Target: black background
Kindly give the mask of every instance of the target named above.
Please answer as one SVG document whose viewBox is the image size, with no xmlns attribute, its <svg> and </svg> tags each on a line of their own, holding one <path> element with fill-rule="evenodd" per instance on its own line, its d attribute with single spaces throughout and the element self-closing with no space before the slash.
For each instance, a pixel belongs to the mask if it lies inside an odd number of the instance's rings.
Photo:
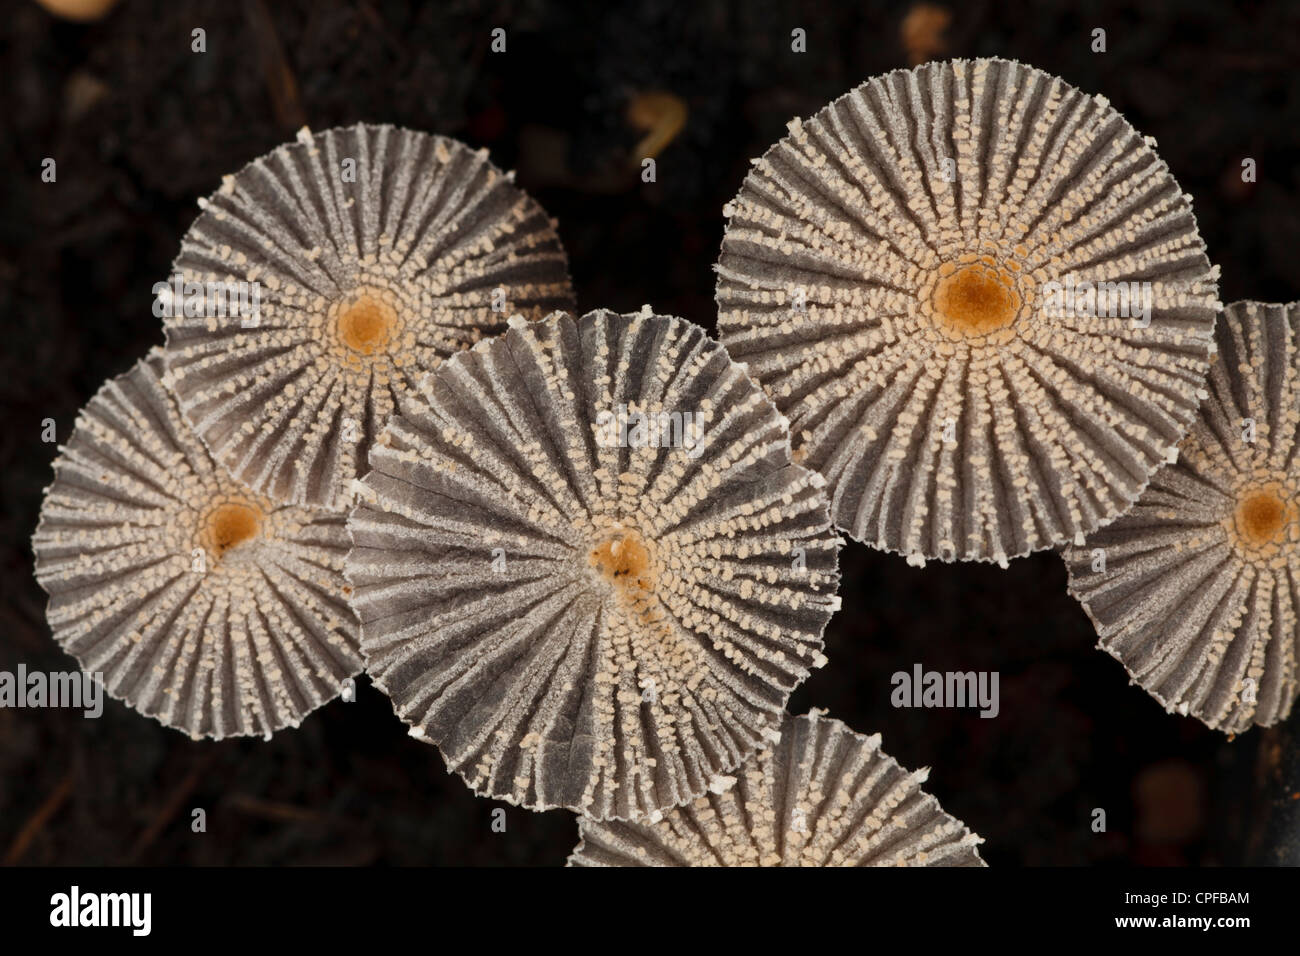
<svg viewBox="0 0 1300 956">
<path fill-rule="evenodd" d="M 681 4 L 409 3 L 357 0 L 124 0 L 106 20 L 87 26 L 58 22 L 29 0 L 9 0 L 0 21 L 0 192 L 0 403 L 0 670 L 75 668 L 50 637 L 28 545 L 56 447 L 40 442 L 41 420 L 54 418 L 64 441 L 78 410 L 108 377 L 121 373 L 163 337 L 150 301 L 203 197 L 227 174 L 309 125 L 316 130 L 363 120 L 399 123 L 484 145 L 559 221 L 581 309 L 653 307 L 714 328 L 713 276 L 726 202 L 736 193 L 750 161 L 781 136 L 790 117 L 807 115 L 874 74 L 910 65 L 900 28 L 911 4 L 707 0 Z M 920 570 L 851 542 L 842 554 L 844 608 L 827 630 L 828 665 L 793 696 L 792 713 L 821 706 L 862 732 L 883 732 L 885 750 L 908 767 L 932 766 L 928 790 L 987 840 L 982 853 L 991 864 L 1212 864 L 1270 860 L 1262 827 L 1300 806 L 1278 777 L 1295 729 L 1254 730 L 1235 740 L 1164 712 L 1098 649 L 1084 613 L 1067 594 L 1061 559 L 1050 551 L 997 567 L 932 565 Z M 69 712 L 0 710 L 0 861 L 15 863 L 362 864 L 561 864 L 577 838 L 573 815 L 507 808 L 507 833 L 491 832 L 492 802 L 474 798 L 428 745 L 407 737 L 386 700 L 363 680 L 357 703 L 336 702 L 275 739 L 196 744 L 111 700 L 97 722 Z M 1211 260 L 1222 265 L 1221 299 L 1297 299 L 1300 4 L 1105 1 L 1088 3 L 951 2 L 934 56 L 1002 55 L 1027 61 L 1091 93 L 1103 93 L 1157 148 L 1193 201 Z M 927 669 L 1000 671 L 1001 715 L 984 721 L 972 711 L 893 710 L 888 675 L 920 661 Z M 659 155 L 656 184 L 625 174 L 641 134 L 625 116 L 634 95 L 669 90 L 688 106 L 686 127 Z M 192 808 L 207 810 L 208 833 L 190 832 Z M 489 52 L 492 28 L 507 30 L 507 52 Z M 1242 158 L 1257 160 L 1258 182 L 1241 183 Z M 1107 29 L 1107 53 L 1090 52 L 1094 27 Z M 44 157 L 57 159 L 57 183 L 40 182 Z M 207 53 L 190 52 L 193 28 L 205 28 Z M 807 30 L 807 53 L 791 52 L 793 28 Z M 1091 831 L 1092 809 L 1107 810 L 1107 833 Z"/>
</svg>

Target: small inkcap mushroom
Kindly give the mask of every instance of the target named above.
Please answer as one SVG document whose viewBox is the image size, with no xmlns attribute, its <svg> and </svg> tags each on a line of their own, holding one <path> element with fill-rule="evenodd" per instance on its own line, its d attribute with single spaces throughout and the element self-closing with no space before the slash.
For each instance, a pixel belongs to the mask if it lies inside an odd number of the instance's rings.
<svg viewBox="0 0 1300 956">
<path fill-rule="evenodd" d="M 261 735 L 298 725 L 306 714 L 342 693 L 345 681 L 361 670 L 358 630 L 342 569 L 349 544 L 343 514 L 277 503 L 240 485 L 221 468 L 191 431 L 162 382 L 162 351 L 155 349 L 131 370 L 107 383 L 81 412 L 69 441 L 54 463 L 55 480 L 47 490 L 33 544 L 37 579 L 50 596 L 47 616 L 55 638 L 91 674 L 102 674 L 106 691 L 135 709 L 196 738 Z"/>
<path fill-rule="evenodd" d="M 275 499 L 344 508 L 352 480 L 365 470 L 366 450 L 402 397 L 443 358 L 503 329 L 512 313 L 535 318 L 574 304 L 565 258 L 553 222 L 485 156 L 452 139 L 393 127 L 362 124 L 314 134 L 304 129 L 296 142 L 279 147 L 225 180 L 186 235 L 173 272 L 196 290 L 239 291 L 246 315 L 212 315 L 216 308 L 172 309 L 166 318 L 168 379 L 185 415 L 219 460 L 247 485 Z"/>
<path fill-rule="evenodd" d="M 578 320 L 560 312 L 537 324 L 514 321 L 508 333 L 448 359 L 426 382 L 422 399 L 394 417 L 375 447 L 348 526 L 355 544 L 348 561 L 369 672 L 414 732 L 437 745 L 452 768 L 478 793 L 539 809 L 565 807 L 605 818 L 651 816 L 713 788 L 751 752 L 775 738 L 789 693 L 822 662 L 822 630 L 838 605 L 837 538 L 830 526 L 821 477 L 791 462 L 785 422 L 758 388 L 698 326 L 646 310 L 638 314 L 590 313 Z"/>
<path fill-rule="evenodd" d="M 800 718 L 786 716 L 777 745 L 750 758 L 736 773 L 734 785 L 667 812 L 656 822 L 602 822 L 585 817 L 579 820 L 580 842 L 568 862 L 576 866 L 983 866 L 976 848 L 982 840 L 940 807 L 936 799 L 921 789 L 929 770 L 908 773 L 880 750 L 881 735 L 866 737 L 815 710 Z"/>
<path fill-rule="evenodd" d="M 1002 59 L 933 63 L 872 79 L 801 123 L 759 159 L 725 212 L 729 220 L 717 269 L 720 338 L 790 420 L 796 459 L 828 478 L 835 524 L 857 539 L 920 563 L 928 559 L 998 561 L 1072 541 L 1124 513 L 1187 430 L 1203 389 L 1216 310 L 1216 271 L 1207 260 L 1190 204 L 1152 147 L 1100 96 L 1089 96 L 1032 67 Z"/>
<path fill-rule="evenodd" d="M 1298 693 L 1297 668 L 1300 645 L 1300 303 L 1274 304 L 1244 301 L 1227 306 L 1216 329 L 1217 353 L 1210 372 L 1208 395 L 1175 461 L 1158 472 L 1131 512 L 1064 552 L 1071 594 L 1080 601 L 1097 628 L 1101 647 L 1124 664 L 1133 680 L 1169 709 L 1230 733 L 1277 723 L 1288 716 Z"/>
</svg>

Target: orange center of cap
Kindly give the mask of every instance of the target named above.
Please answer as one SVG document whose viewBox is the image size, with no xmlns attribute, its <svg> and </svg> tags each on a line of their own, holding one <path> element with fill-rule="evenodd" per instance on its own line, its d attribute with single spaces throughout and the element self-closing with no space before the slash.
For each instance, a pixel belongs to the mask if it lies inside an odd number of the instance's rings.
<svg viewBox="0 0 1300 956">
<path fill-rule="evenodd" d="M 1236 526 L 1242 542 L 1248 546 L 1261 547 L 1280 541 L 1290 516 L 1288 506 L 1275 491 L 1269 489 L 1250 492 L 1240 501 L 1236 513 Z"/>
<path fill-rule="evenodd" d="M 612 533 L 590 552 L 590 564 L 599 571 L 605 579 L 622 591 L 626 596 L 633 597 L 650 593 L 653 588 L 653 568 L 650 553 L 640 535 L 635 530 L 621 529 Z"/>
<path fill-rule="evenodd" d="M 982 263 L 973 263 L 959 268 L 939 278 L 933 294 L 933 306 L 940 320 L 952 330 L 968 336 L 976 336 L 1009 326 L 1019 313 L 1021 301 L 1013 275 L 996 266 Z"/>
<path fill-rule="evenodd" d="M 386 345 L 397 322 L 397 314 L 393 307 L 386 302 L 364 293 L 341 311 L 338 318 L 338 333 L 340 339 L 349 349 L 368 356 L 381 349 Z"/>
<path fill-rule="evenodd" d="M 205 530 L 205 542 L 217 557 L 224 555 L 227 551 L 256 536 L 259 530 L 263 515 L 260 510 L 251 505 L 239 503 L 227 503 L 219 506 L 208 515 Z"/>
</svg>

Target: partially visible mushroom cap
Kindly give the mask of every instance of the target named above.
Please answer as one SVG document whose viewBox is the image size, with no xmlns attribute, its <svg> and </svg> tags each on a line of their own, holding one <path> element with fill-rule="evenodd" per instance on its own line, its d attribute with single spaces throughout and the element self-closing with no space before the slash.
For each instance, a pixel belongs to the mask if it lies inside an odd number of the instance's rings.
<svg viewBox="0 0 1300 956">
<path fill-rule="evenodd" d="M 838 538 L 831 529 L 820 476 L 791 462 L 786 424 L 759 389 L 699 327 L 646 311 L 631 316 L 595 311 L 578 320 L 560 313 L 534 325 L 517 321 L 505 335 L 448 359 L 425 383 L 426 399 L 394 417 L 372 453 L 348 527 L 356 544 L 348 559 L 368 670 L 415 732 L 439 746 L 449 763 L 478 793 L 540 809 L 565 807 L 605 818 L 652 814 L 705 792 L 753 750 L 775 738 L 789 692 L 822 662 L 822 631 L 836 606 Z"/>
<path fill-rule="evenodd" d="M 863 736 L 814 710 L 803 717 L 785 717 L 779 743 L 749 759 L 737 773 L 734 786 L 672 810 L 653 823 L 606 822 L 580 818 L 580 841 L 568 863 L 574 866 L 983 866 L 976 847 L 983 841 L 958 820 L 944 812 L 935 798 L 921 790 L 929 770 L 908 773 L 880 750 L 881 735 Z"/>
<path fill-rule="evenodd" d="M 1204 384 L 1216 307 L 1216 283 L 1189 202 L 1151 146 L 1101 96 L 1087 97 L 1060 80 L 1017 62 L 984 59 L 930 64 L 876 78 L 843 96 L 806 122 L 792 121 L 789 135 L 760 158 L 726 211 L 729 220 L 718 266 L 719 333 L 733 358 L 744 363 L 790 420 L 796 460 L 821 472 L 830 483 L 834 523 L 855 538 L 923 564 L 926 559 L 998 561 L 1076 539 L 1126 511 L 1188 427 Z M 1096 283 L 1123 283 L 1102 293 L 1104 317 L 1096 317 Z M 1149 325 L 1142 305 L 1150 291 Z"/>
<path fill-rule="evenodd" d="M 1131 677 L 1169 710 L 1191 715 L 1226 733 L 1275 724 L 1287 717 L 1297 696 L 1297 660 L 1300 655 L 1300 309 L 1300 303 L 1281 305 L 1246 301 L 1228 305 L 1215 332 L 1219 351 L 1211 370 L 1209 394 L 1175 462 L 1159 472 L 1131 512 L 1065 553 L 1070 589 L 1096 624 L 1101 647 L 1123 663 Z"/>
<path fill-rule="evenodd" d="M 101 19 L 116 5 L 117 0 L 37 0 L 38 4 L 54 15 L 73 22 L 86 23 Z"/>
<path fill-rule="evenodd" d="M 280 501 L 343 506 L 371 442 L 402 395 L 443 358 L 505 328 L 506 317 L 518 313 L 534 318 L 574 305 L 565 256 L 553 224 L 543 210 L 485 157 L 455 140 L 387 126 L 358 125 L 313 135 L 307 131 L 225 180 L 186 235 L 173 272 L 194 283 L 256 283 L 261 303 L 255 328 L 246 316 L 179 315 L 166 317 L 168 380 L 189 420 L 220 461 L 249 486 Z"/>
<path fill-rule="evenodd" d="M 56 479 L 48 489 L 33 542 L 37 579 L 50 596 L 47 616 L 55 638 L 91 674 L 102 673 L 105 689 L 137 710 L 196 738 L 261 735 L 298 724 L 307 713 L 340 694 L 345 680 L 362 669 L 356 620 L 349 607 L 343 565 L 348 545 L 344 516 L 333 512 L 277 504 L 240 486 L 215 463 L 184 421 L 162 382 L 162 351 L 155 349 L 129 372 L 108 382 L 84 409 L 54 466 Z"/>
</svg>

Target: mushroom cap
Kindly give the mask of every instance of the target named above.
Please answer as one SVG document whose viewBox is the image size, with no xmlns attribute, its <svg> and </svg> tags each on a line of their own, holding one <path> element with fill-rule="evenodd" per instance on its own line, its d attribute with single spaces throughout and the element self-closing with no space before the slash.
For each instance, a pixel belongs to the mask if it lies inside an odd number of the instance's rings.
<svg viewBox="0 0 1300 956">
<path fill-rule="evenodd" d="M 936 799 L 920 789 L 930 771 L 907 772 L 880 750 L 881 735 L 864 736 L 815 710 L 801 717 L 785 717 L 778 744 L 751 757 L 736 774 L 734 785 L 667 812 L 656 822 L 603 822 L 584 817 L 579 820 L 580 841 L 568 862 L 572 866 L 984 866 L 976 848 L 982 841 L 961 822 L 943 811 Z"/>
<path fill-rule="evenodd" d="M 856 539 L 921 563 L 926 559 L 998 561 L 1073 540 L 1125 512 L 1186 430 L 1204 384 L 1216 308 L 1217 272 L 1206 258 L 1189 202 L 1151 146 L 1101 96 L 1088 97 L 1058 79 L 1018 62 L 983 58 L 929 64 L 872 79 L 801 123 L 757 161 L 731 204 L 718 269 L 719 337 L 790 420 L 795 458 L 828 478 L 835 524 Z M 1150 296 L 1150 324 L 1143 328 L 1142 297 L 1126 301 L 1120 287 L 1104 289 L 1101 318 L 1081 283 L 1140 283 L 1128 291 Z"/>
<path fill-rule="evenodd" d="M 105 690 L 135 709 L 195 738 L 264 735 L 292 725 L 340 693 L 345 679 L 361 671 L 358 626 L 348 604 L 343 567 L 348 547 L 345 516 L 332 511 L 277 504 L 244 488 L 218 466 L 181 417 L 172 397 L 162 385 L 163 359 L 158 348 L 128 372 L 108 382 L 81 412 L 69 441 L 54 463 L 55 481 L 48 487 L 33 542 L 36 578 L 50 596 L 47 615 L 55 640 L 91 674 L 102 673 Z"/>
<path fill-rule="evenodd" d="M 103 18 L 116 4 L 118 0 L 37 0 L 37 3 L 51 14 L 69 21 L 81 23 L 89 23 Z"/>
<path fill-rule="evenodd" d="M 1296 698 L 1300 600 L 1300 303 L 1276 304 L 1242 301 L 1227 306 L 1216 330 L 1217 353 L 1209 375 L 1209 393 L 1175 461 L 1158 472 L 1132 511 L 1064 553 L 1071 594 L 1080 601 L 1098 630 L 1099 646 L 1123 663 L 1131 678 L 1170 711 L 1192 716 L 1229 734 L 1285 720 Z"/>
<path fill-rule="evenodd" d="M 454 140 L 390 126 L 362 125 L 300 135 L 225 180 L 185 236 L 172 273 L 194 283 L 258 283 L 259 316 L 166 315 L 168 381 L 189 421 L 217 458 L 251 488 L 278 500 L 345 508 L 370 444 L 403 395 L 443 358 L 505 328 L 507 317 L 518 312 L 534 319 L 574 303 L 565 256 L 552 220 L 485 156 Z"/>
<path fill-rule="evenodd" d="M 699 327 L 680 319 L 652 314 L 589 313 L 579 320 L 559 312 L 538 323 L 515 322 L 505 335 L 448 359 L 425 383 L 423 400 L 394 416 L 374 449 L 348 526 L 355 544 L 347 563 L 369 672 L 413 732 L 439 746 L 449 765 L 478 793 L 539 810 L 563 807 L 610 819 L 653 813 L 699 795 L 777 731 L 789 692 L 822 662 L 822 631 L 836 607 L 838 537 L 831 528 L 821 477 L 791 462 L 786 424 L 760 390 Z M 667 432 L 636 427 L 667 422 Z M 626 408 L 627 435 L 616 420 Z"/>
</svg>

